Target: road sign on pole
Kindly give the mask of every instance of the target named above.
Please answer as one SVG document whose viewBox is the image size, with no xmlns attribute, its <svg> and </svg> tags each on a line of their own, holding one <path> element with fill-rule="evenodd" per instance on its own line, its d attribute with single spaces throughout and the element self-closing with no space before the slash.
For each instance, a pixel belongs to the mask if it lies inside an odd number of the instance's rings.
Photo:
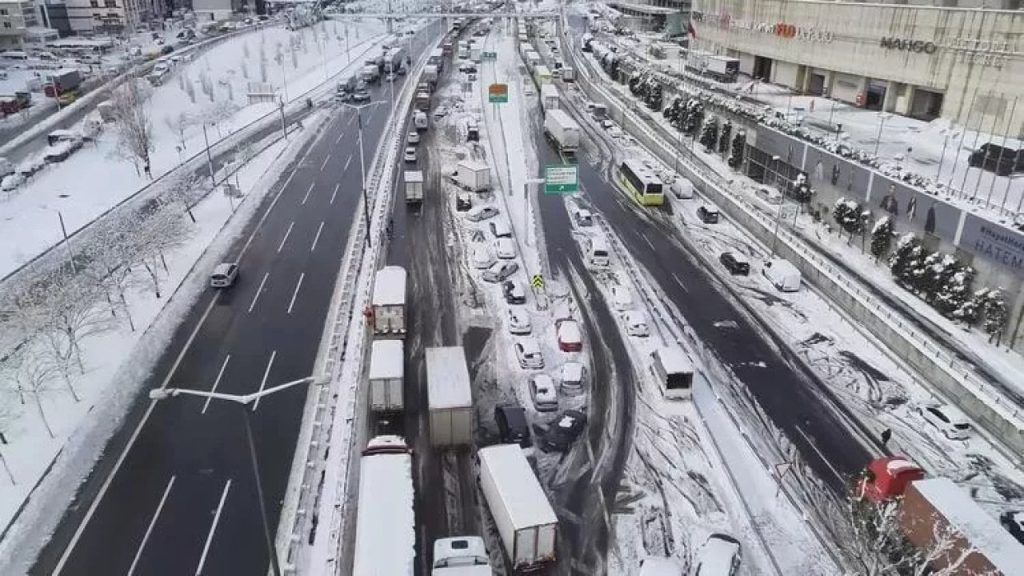
<svg viewBox="0 0 1024 576">
<path fill-rule="evenodd" d="M 491 103 L 508 103 L 508 85 L 503 83 L 495 83 L 488 86 L 488 101 Z"/>
<path fill-rule="evenodd" d="M 482 52 L 481 55 L 481 59 L 484 60 L 488 60 L 495 61 L 497 58 L 497 53 L 495 52 Z"/>
<path fill-rule="evenodd" d="M 578 179 L 578 167 L 575 165 L 566 164 L 562 165 L 550 165 L 545 167 L 545 187 L 544 189 L 546 194 L 569 194 L 578 192 L 579 188 Z"/>
<path fill-rule="evenodd" d="M 532 287 L 536 289 L 542 289 L 545 285 L 542 275 L 538 274 L 534 274 L 531 278 L 531 283 Z"/>
</svg>

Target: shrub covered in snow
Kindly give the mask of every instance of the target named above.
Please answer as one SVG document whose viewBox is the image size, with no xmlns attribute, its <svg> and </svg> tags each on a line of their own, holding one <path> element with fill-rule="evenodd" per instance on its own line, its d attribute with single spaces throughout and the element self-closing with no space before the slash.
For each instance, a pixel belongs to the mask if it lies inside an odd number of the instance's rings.
<svg viewBox="0 0 1024 576">
<path fill-rule="evenodd" d="M 862 230 L 864 221 L 861 216 L 862 211 L 860 205 L 855 201 L 842 197 L 835 202 L 832 214 L 834 219 L 841 229 L 847 232 L 851 237 Z"/>
<path fill-rule="evenodd" d="M 700 137 L 700 142 L 705 149 L 706 152 L 710 153 L 717 149 L 718 141 L 718 134 L 719 130 L 718 125 L 718 121 L 716 117 L 712 115 L 707 118 L 703 126 Z"/>
<path fill-rule="evenodd" d="M 746 140 L 746 132 L 740 129 L 732 140 L 732 147 L 730 155 L 727 161 L 728 166 L 736 170 L 743 164 Z"/>
<path fill-rule="evenodd" d="M 891 245 L 894 229 L 892 218 L 889 216 L 885 216 L 876 221 L 872 228 L 870 250 L 871 254 L 875 257 L 876 261 L 887 253 Z"/>
</svg>

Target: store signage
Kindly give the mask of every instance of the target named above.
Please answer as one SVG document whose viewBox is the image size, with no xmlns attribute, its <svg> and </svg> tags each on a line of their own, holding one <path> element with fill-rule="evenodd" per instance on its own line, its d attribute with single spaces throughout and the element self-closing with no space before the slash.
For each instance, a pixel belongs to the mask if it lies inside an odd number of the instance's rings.
<svg viewBox="0 0 1024 576">
<path fill-rule="evenodd" d="M 694 12 L 690 13 L 693 21 L 714 25 L 723 30 L 743 31 L 750 33 L 756 33 L 769 34 L 777 37 L 823 43 L 831 43 L 834 39 L 834 34 L 830 31 L 814 27 L 800 26 L 786 22 L 759 22 L 735 19 L 727 14 Z"/>
<path fill-rule="evenodd" d="M 901 39 L 893 37 L 882 37 L 880 43 L 881 47 L 887 49 L 918 53 L 932 54 L 936 52 L 937 48 L 936 44 L 930 41 L 926 41 L 905 39 Z"/>
</svg>

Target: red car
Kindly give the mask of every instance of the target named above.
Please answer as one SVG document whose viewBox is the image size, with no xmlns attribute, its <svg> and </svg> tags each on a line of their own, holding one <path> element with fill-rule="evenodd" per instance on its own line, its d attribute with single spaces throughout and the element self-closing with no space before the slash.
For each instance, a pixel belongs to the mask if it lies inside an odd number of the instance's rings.
<svg viewBox="0 0 1024 576">
<path fill-rule="evenodd" d="M 559 349 L 565 352 L 578 352 L 582 350 L 582 336 L 580 328 L 577 322 L 572 319 L 561 319 L 556 321 L 556 332 L 558 340 Z"/>
</svg>

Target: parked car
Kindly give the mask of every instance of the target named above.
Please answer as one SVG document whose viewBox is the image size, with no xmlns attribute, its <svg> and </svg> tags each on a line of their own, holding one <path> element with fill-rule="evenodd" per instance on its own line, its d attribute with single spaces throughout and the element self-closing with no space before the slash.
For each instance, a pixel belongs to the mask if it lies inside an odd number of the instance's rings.
<svg viewBox="0 0 1024 576">
<path fill-rule="evenodd" d="M 236 282 L 239 275 L 239 268 L 237 263 L 222 263 L 216 266 L 210 278 L 210 286 L 216 288 L 226 288 L 231 286 Z"/>
<path fill-rule="evenodd" d="M 518 264 L 514 262 L 504 261 L 494 263 L 492 266 L 485 270 L 482 276 L 483 280 L 490 283 L 496 283 L 504 281 L 518 271 Z"/>
<path fill-rule="evenodd" d="M 414 130 L 407 133 L 407 144 L 413 145 L 414 144 L 418 144 L 420 141 L 420 134 Z"/>
<path fill-rule="evenodd" d="M 626 325 L 627 334 L 631 336 L 642 337 L 647 337 L 650 333 L 646 316 L 642 311 L 636 310 L 630 310 L 623 313 L 623 320 Z"/>
<path fill-rule="evenodd" d="M 1003 513 L 1000 517 L 1000 521 L 1010 534 L 1024 545 L 1024 511 L 1015 511 L 1011 510 Z"/>
<path fill-rule="evenodd" d="M 488 205 L 483 205 L 481 206 L 477 206 L 469 210 L 466 215 L 467 220 L 477 222 L 485 220 L 496 216 L 499 212 L 498 208 Z"/>
<path fill-rule="evenodd" d="M 565 362 L 562 366 L 560 377 L 560 388 L 563 393 L 569 395 L 577 395 L 583 392 L 586 370 L 583 364 L 578 362 Z"/>
<path fill-rule="evenodd" d="M 713 224 L 718 222 L 720 217 L 719 211 L 714 207 L 704 204 L 697 209 L 697 214 L 701 221 L 707 224 Z"/>
<path fill-rule="evenodd" d="M 578 227 L 589 227 L 593 225 L 593 214 L 587 209 L 578 208 L 573 210 L 572 215 L 573 220 Z"/>
<path fill-rule="evenodd" d="M 566 410 L 550 422 L 541 440 L 540 447 L 544 452 L 553 451 L 566 452 L 580 435 L 586 424 L 586 415 L 577 410 Z"/>
<path fill-rule="evenodd" d="M 542 353 L 539 344 L 535 338 L 530 337 L 518 340 L 514 343 L 514 348 L 518 362 L 521 368 L 539 370 L 543 369 L 545 365 Z"/>
<path fill-rule="evenodd" d="M 526 304 L 526 294 L 524 289 L 518 281 L 508 280 L 503 283 L 503 296 L 508 304 Z"/>
<path fill-rule="evenodd" d="M 477 269 L 489 269 L 496 261 L 489 248 L 485 245 L 481 244 L 477 244 L 471 248 L 471 257 L 470 257 L 473 267 Z"/>
<path fill-rule="evenodd" d="M 630 310 L 633 306 L 633 298 L 628 288 L 620 285 L 614 285 L 611 287 L 612 297 L 612 302 L 614 309 L 621 311 Z"/>
<path fill-rule="evenodd" d="M 694 573 L 703 576 L 733 576 L 737 573 L 740 563 L 740 555 L 741 547 L 739 542 L 734 538 L 728 535 L 719 533 L 713 533 L 708 538 L 697 554 Z"/>
<path fill-rule="evenodd" d="M 722 265 L 733 275 L 748 275 L 750 270 L 750 265 L 748 260 L 741 254 L 730 252 L 723 252 L 719 258 Z"/>
<path fill-rule="evenodd" d="M 535 408 L 539 412 L 549 412 L 558 410 L 558 402 L 557 391 L 551 377 L 545 374 L 537 374 L 529 378 L 529 391 L 531 399 Z"/>
<path fill-rule="evenodd" d="M 565 352 L 577 352 L 582 350 L 582 336 L 580 328 L 577 322 L 572 319 L 560 319 L 556 321 L 556 333 L 559 349 Z"/>
<path fill-rule="evenodd" d="M 689 199 L 694 197 L 693 185 L 690 181 L 682 177 L 678 177 L 672 183 L 669 188 L 672 194 L 678 199 Z"/>
<path fill-rule="evenodd" d="M 961 413 L 947 405 L 932 404 L 933 405 L 920 406 L 916 409 L 928 423 L 940 431 L 948 438 L 952 440 L 963 440 L 968 438 L 971 430 L 971 425 Z"/>
<path fill-rule="evenodd" d="M 472 203 L 472 199 L 471 195 L 467 192 L 459 192 L 456 196 L 456 211 L 461 212 L 469 211 L 473 207 Z"/>
<path fill-rule="evenodd" d="M 510 237 L 500 237 L 495 240 L 494 247 L 495 255 L 500 259 L 514 259 L 516 256 L 516 244 Z"/>
<path fill-rule="evenodd" d="M 370 95 L 368 91 L 364 89 L 362 90 L 357 89 L 355 93 L 353 94 L 352 99 L 355 102 L 368 102 L 370 99 Z"/>
<path fill-rule="evenodd" d="M 524 407 L 512 404 L 495 406 L 494 417 L 498 430 L 500 441 L 504 443 L 516 443 L 525 448 L 532 446 L 531 436 Z"/>
<path fill-rule="evenodd" d="M 510 224 L 504 219 L 495 219 L 488 223 L 488 226 L 492 234 L 496 238 L 512 238 L 512 229 Z"/>
<path fill-rule="evenodd" d="M 532 323 L 528 314 L 524 311 L 520 309 L 509 307 L 507 311 L 508 328 L 510 333 L 514 335 L 529 335 L 532 331 Z"/>
<path fill-rule="evenodd" d="M 969 156 L 969 165 L 973 167 L 980 167 L 985 170 L 992 171 L 1001 176 L 1007 176 L 1015 172 L 1024 171 L 1024 151 L 997 145 L 987 142 Z"/>
<path fill-rule="evenodd" d="M 417 160 L 417 148 L 410 146 L 406 148 L 404 154 L 404 161 L 408 163 L 415 163 Z"/>
</svg>

